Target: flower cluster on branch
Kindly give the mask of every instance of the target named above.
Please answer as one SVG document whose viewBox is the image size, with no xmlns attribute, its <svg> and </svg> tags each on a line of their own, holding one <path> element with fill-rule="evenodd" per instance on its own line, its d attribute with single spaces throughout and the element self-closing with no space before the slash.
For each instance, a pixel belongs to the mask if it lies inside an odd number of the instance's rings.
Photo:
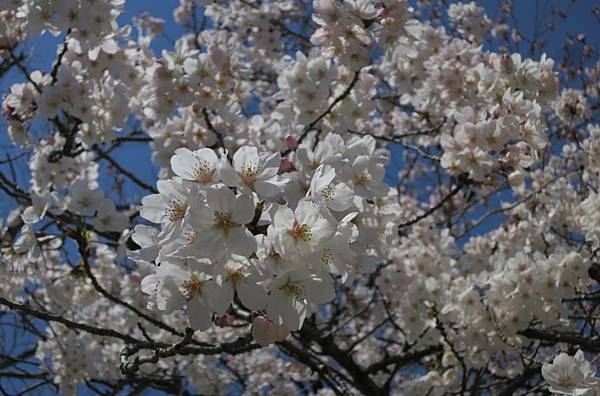
<svg viewBox="0 0 600 396">
<path fill-rule="evenodd" d="M 600 69 L 597 45 L 583 35 L 568 38 L 563 59 L 543 43 L 544 29 L 527 38 L 517 29 L 512 1 L 501 1 L 495 21 L 478 4 L 396 0 L 181 0 L 172 15 L 174 23 L 143 11 L 130 22 L 124 18 L 128 5 L 124 0 L 9 0 L 0 3 L 0 71 L 4 136 L 0 161 L 0 187 L 4 216 L 0 232 L 0 393 L 133 394 L 155 389 L 169 394 L 504 395 L 549 392 L 572 395 L 600 395 L 600 380 L 596 376 L 600 354 Z M 35 43 L 55 40 L 48 68 Z M 568 15 L 555 9 L 548 29 Z M 175 23 L 182 36 L 169 36 Z"/>
</svg>

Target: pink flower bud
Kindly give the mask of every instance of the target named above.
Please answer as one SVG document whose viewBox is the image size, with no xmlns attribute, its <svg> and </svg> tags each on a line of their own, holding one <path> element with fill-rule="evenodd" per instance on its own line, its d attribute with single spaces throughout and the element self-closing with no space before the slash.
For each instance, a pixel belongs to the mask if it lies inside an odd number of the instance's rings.
<svg viewBox="0 0 600 396">
<path fill-rule="evenodd" d="M 295 169 L 294 165 L 286 158 L 282 158 L 278 171 L 278 174 L 294 171 Z"/>
<path fill-rule="evenodd" d="M 296 150 L 298 147 L 299 141 L 298 143 L 298 138 L 294 135 L 287 135 L 285 139 L 285 141 L 288 146 L 291 150 Z"/>
<path fill-rule="evenodd" d="M 233 321 L 233 317 L 232 316 L 228 314 L 225 314 L 221 316 L 214 319 L 216 320 L 214 322 L 217 326 L 222 327 L 226 327 L 231 325 Z"/>
<path fill-rule="evenodd" d="M 275 326 L 272 323 L 267 317 L 263 316 L 259 316 L 253 319 L 252 330 L 252 334 L 254 339 L 259 345 L 263 346 L 267 346 L 275 342 L 276 338 Z"/>
<path fill-rule="evenodd" d="M 290 333 L 289 329 L 288 328 L 285 324 L 278 325 L 272 324 L 274 328 L 275 337 L 275 341 L 279 342 L 283 341 L 287 338 Z"/>
</svg>

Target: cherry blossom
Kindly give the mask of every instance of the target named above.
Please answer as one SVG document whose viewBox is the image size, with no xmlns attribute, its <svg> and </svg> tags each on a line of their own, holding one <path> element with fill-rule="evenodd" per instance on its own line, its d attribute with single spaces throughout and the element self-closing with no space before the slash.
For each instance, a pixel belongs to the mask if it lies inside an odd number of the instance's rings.
<svg viewBox="0 0 600 396">
<path fill-rule="evenodd" d="M 536 18 L 533 34 L 523 31 L 517 6 L 503 0 L 497 9 L 481 2 L 443 2 L 394 0 L 228 1 L 183 0 L 132 16 L 133 5 L 121 0 L 9 0 L 0 3 L 0 48 L 1 114 L 6 132 L 0 157 L 0 185 L 4 214 L 0 226 L 0 327 L 5 341 L 0 350 L 0 390 L 4 393 L 78 394 L 82 392 L 192 394 L 437 395 L 553 393 L 579 395 L 600 395 L 598 377 L 600 249 L 600 64 L 594 36 L 575 33 L 562 37 L 566 21 L 598 14 L 587 4 L 574 3 L 567 12 L 557 3 L 551 13 L 529 10 Z"/>
</svg>

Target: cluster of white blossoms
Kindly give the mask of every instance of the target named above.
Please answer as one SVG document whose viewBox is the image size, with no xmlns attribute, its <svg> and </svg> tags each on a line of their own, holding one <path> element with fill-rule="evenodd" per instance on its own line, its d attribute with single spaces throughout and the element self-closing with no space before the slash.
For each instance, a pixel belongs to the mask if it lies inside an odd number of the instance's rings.
<svg viewBox="0 0 600 396">
<path fill-rule="evenodd" d="M 9 197 L 0 232 L 0 313 L 33 335 L 35 363 L 40 369 L 32 379 L 56 384 L 62 394 L 77 394 L 82 385 L 113 393 L 151 389 L 183 395 L 191 388 L 203 394 L 223 394 L 239 389 L 250 394 L 400 394 L 404 395 L 501 394 L 544 389 L 561 394 L 600 395 L 597 370 L 600 222 L 600 132 L 599 121 L 600 62 L 587 64 L 574 84 L 558 73 L 569 62 L 554 61 L 532 45 L 532 57 L 485 49 L 490 33 L 507 31 L 507 21 L 492 22 L 476 2 L 449 4 L 442 17 L 436 2 L 392 0 L 230 1 L 181 0 L 172 15 L 186 33 L 172 38 L 169 23 L 143 12 L 130 25 L 120 25 L 128 4 L 121 0 L 10 0 L 0 2 L 0 77 L 17 75 L 2 96 L 2 115 L 13 150 L 0 157 L 0 193 Z M 26 57 L 38 35 L 54 36 L 57 54 L 44 67 Z M 155 165 L 157 181 L 127 168 L 147 160 Z M 0 384 L 13 363 L 0 350 Z M 122 157 L 133 144 L 145 148 Z"/>
<path fill-rule="evenodd" d="M 57 36 L 62 32 L 69 31 L 68 45 L 80 54 L 87 53 L 91 59 L 95 60 L 101 51 L 107 54 L 115 54 L 118 50 L 117 39 L 121 37 L 126 30 L 119 29 L 115 20 L 122 10 L 123 0 L 103 0 L 99 1 L 89 0 L 72 1 L 56 0 L 28 0 L 23 2 L 17 1 L 12 1 L 13 4 L 23 3 L 18 6 L 16 15 L 17 23 L 23 21 L 24 28 L 28 35 L 35 36 L 42 34 L 47 31 Z"/>
<path fill-rule="evenodd" d="M 582 229 L 589 240 L 593 242 L 595 246 L 600 246 L 600 234 L 598 226 L 600 225 L 600 195 L 593 191 L 581 204 L 581 217 L 579 220 Z"/>
<path fill-rule="evenodd" d="M 452 23 L 457 29 L 459 33 L 473 43 L 482 43 L 484 40 L 486 35 L 492 27 L 492 23 L 485 13 L 485 8 L 476 5 L 478 4 L 474 0 L 469 3 L 453 3 L 448 6 L 448 15 Z"/>
<path fill-rule="evenodd" d="M 156 308 L 170 312 L 185 307 L 192 328 L 204 330 L 211 326 L 213 315 L 220 316 L 227 314 L 236 294 L 243 309 L 266 312 L 266 320 L 293 331 L 300 329 L 304 320 L 318 305 L 331 301 L 335 296 L 333 275 L 340 276 L 343 281 L 349 281 L 376 253 L 366 237 L 371 229 L 385 225 L 385 214 L 373 200 L 384 198 L 390 189 L 383 182 L 385 158 L 374 154 L 375 142 L 372 137 L 354 138 L 347 143 L 338 135 L 330 134 L 312 150 L 308 144 L 301 145 L 288 168 L 283 169 L 280 153 L 258 152 L 257 147 L 241 146 L 229 159 L 225 151 L 219 156 L 210 147 L 193 151 L 181 147 L 170 160 L 174 177 L 158 182 L 158 194 L 147 196 L 142 200 L 141 217 L 161 225 L 160 230 L 142 225 L 136 226 L 132 238 L 143 249 L 132 256 L 135 260 L 156 263 L 156 273 L 148 276 L 142 282 L 143 291 L 154 296 Z M 370 222 L 361 221 L 368 214 Z"/>
<path fill-rule="evenodd" d="M 0 3 L 0 60 L 5 60 L 11 57 L 9 49 L 15 46 L 26 36 L 25 27 L 25 19 L 17 19 L 18 8 L 21 2 L 8 1 Z"/>
<path fill-rule="evenodd" d="M 399 118 L 393 125 L 407 122 L 416 129 L 424 131 L 423 143 L 428 145 L 441 144 L 442 152 L 442 166 L 452 174 L 468 173 L 471 178 L 477 181 L 483 181 L 493 175 L 517 172 L 532 165 L 539 152 L 546 147 L 544 112 L 549 110 L 558 88 L 558 78 L 553 69 L 554 62 L 543 55 L 538 63 L 530 59 L 523 59 L 517 53 L 511 56 L 483 52 L 476 44 L 448 36 L 443 30 L 426 25 L 411 24 L 406 34 L 395 49 L 387 53 L 380 67 L 385 76 L 389 76 L 389 90 L 382 95 L 403 105 L 414 107 L 414 120 Z M 422 116 L 425 114 L 436 115 L 434 121 Z M 425 139 L 439 131 L 438 137 Z M 426 123 L 433 121 L 433 128 Z"/>
<path fill-rule="evenodd" d="M 550 386 L 549 390 L 554 393 L 568 395 L 579 395 L 592 396 L 600 394 L 600 381 L 595 375 L 597 370 L 586 359 L 583 351 L 578 350 L 573 357 L 563 353 L 556 356 L 551 364 L 544 364 L 541 370 L 543 376 Z"/>
<path fill-rule="evenodd" d="M 311 42 L 331 52 L 327 58 L 337 54 L 340 63 L 349 65 L 352 70 L 358 70 L 370 63 L 369 50 L 373 47 L 374 39 L 372 32 L 364 25 L 375 18 L 377 12 L 373 4 L 365 3 L 338 2 L 330 0 L 324 0 L 313 3 L 313 20 L 320 26 L 311 37 Z"/>
<path fill-rule="evenodd" d="M 570 126 L 575 126 L 590 118 L 591 116 L 591 110 L 586 98 L 581 90 L 573 89 L 566 89 L 561 92 L 560 97 L 556 99 L 553 105 L 556 116 L 558 117 L 561 123 Z"/>
</svg>

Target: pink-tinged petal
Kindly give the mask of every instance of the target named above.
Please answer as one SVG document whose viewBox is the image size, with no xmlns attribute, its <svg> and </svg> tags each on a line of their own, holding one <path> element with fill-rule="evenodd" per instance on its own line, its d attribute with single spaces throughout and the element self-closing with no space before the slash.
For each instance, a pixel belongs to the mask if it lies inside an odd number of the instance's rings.
<svg viewBox="0 0 600 396">
<path fill-rule="evenodd" d="M 215 325 L 219 326 L 220 327 L 227 327 L 232 325 L 234 321 L 234 317 L 233 316 L 228 314 L 224 314 L 224 315 L 217 317 L 214 321 Z"/>
<path fill-rule="evenodd" d="M 278 325 L 274 324 L 275 340 L 275 341 L 280 342 L 285 341 L 285 339 L 289 336 L 290 332 L 288 328 L 285 324 L 282 324 Z"/>
<path fill-rule="evenodd" d="M 284 173 L 292 172 L 296 170 L 292 162 L 287 159 L 288 158 L 283 158 L 281 161 L 277 174 L 280 175 Z"/>
<path fill-rule="evenodd" d="M 263 316 L 259 316 L 254 319 L 252 325 L 252 334 L 255 341 L 261 346 L 265 347 L 275 342 L 276 335 L 272 324 L 270 320 Z"/>
<path fill-rule="evenodd" d="M 295 135 L 288 135 L 285 137 L 285 141 L 289 149 L 294 150 L 296 150 L 298 147 L 298 137 Z"/>
</svg>

